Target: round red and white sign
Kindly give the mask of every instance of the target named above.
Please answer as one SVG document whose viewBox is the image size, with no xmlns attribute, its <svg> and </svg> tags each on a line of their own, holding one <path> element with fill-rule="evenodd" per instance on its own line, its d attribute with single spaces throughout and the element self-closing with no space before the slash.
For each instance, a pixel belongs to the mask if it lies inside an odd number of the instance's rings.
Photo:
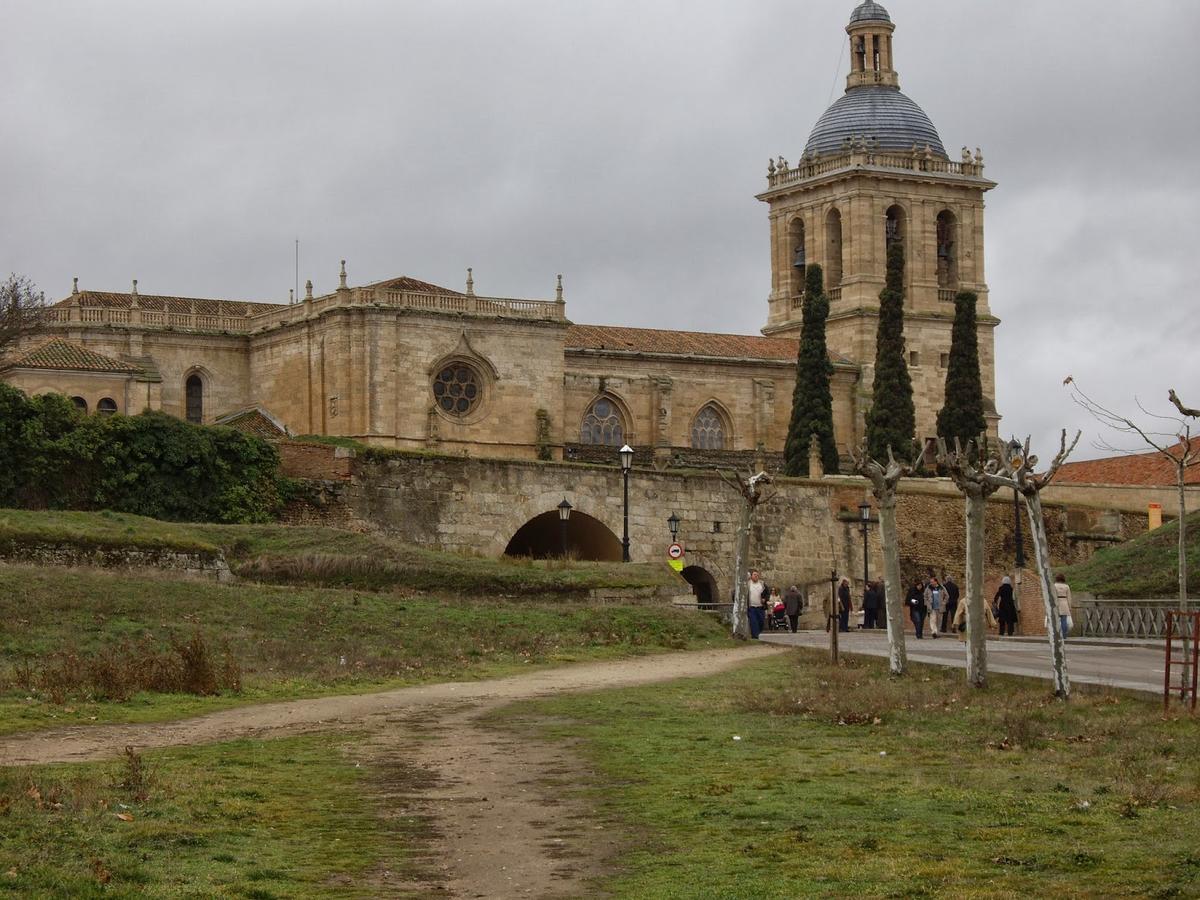
<svg viewBox="0 0 1200 900">
<path fill-rule="evenodd" d="M 679 543 L 672 543 L 668 549 L 668 555 L 670 559 L 675 560 L 681 559 L 684 554 L 684 547 Z"/>
</svg>

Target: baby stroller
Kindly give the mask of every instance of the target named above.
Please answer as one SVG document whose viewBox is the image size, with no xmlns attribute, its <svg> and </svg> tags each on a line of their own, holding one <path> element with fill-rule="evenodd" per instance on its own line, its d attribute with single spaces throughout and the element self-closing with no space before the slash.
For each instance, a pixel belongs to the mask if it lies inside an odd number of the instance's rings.
<svg viewBox="0 0 1200 900">
<path fill-rule="evenodd" d="M 783 601 L 775 601 L 769 611 L 767 619 L 767 629 L 773 631 L 790 632 L 790 625 L 785 613 L 785 607 Z"/>
</svg>

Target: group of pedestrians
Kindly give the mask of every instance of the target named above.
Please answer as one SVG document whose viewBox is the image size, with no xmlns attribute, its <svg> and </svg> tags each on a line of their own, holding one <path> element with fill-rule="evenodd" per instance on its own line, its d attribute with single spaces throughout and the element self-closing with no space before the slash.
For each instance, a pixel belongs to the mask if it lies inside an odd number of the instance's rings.
<svg viewBox="0 0 1200 900">
<path fill-rule="evenodd" d="M 962 641 L 966 627 L 966 602 L 960 602 L 960 588 L 950 575 L 940 579 L 930 572 L 926 576 L 915 580 L 905 596 L 904 604 L 914 627 L 916 639 L 923 639 L 927 630 L 932 640 L 953 631 Z M 986 625 L 989 629 L 998 626 L 1000 636 L 1015 636 L 1019 615 L 1019 608 L 1011 577 L 1005 575 L 990 604 L 983 605 Z M 772 589 L 763 581 L 759 570 L 752 570 L 749 577 L 747 614 L 752 638 L 757 639 L 766 626 L 767 614 L 771 608 Z M 884 585 L 878 581 L 868 581 L 861 602 L 862 621 L 860 627 L 865 630 L 887 628 Z M 850 580 L 842 577 L 836 591 L 836 607 L 826 606 L 826 631 L 835 623 L 840 632 L 848 632 L 854 607 Z M 804 606 L 803 595 L 796 586 L 791 586 L 776 601 L 779 615 L 784 616 L 791 632 L 797 632 L 799 615 Z M 1065 640 L 1073 624 L 1071 617 L 1071 590 L 1062 574 L 1056 576 L 1055 589 L 1059 627 Z"/>
</svg>

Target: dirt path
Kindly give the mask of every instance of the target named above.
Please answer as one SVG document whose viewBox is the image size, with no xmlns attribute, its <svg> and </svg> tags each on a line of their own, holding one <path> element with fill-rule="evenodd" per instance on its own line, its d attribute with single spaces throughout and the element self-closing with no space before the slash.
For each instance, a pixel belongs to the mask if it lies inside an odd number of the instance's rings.
<svg viewBox="0 0 1200 900">
<path fill-rule="evenodd" d="M 590 775 L 568 745 L 536 743 L 480 723 L 481 716 L 510 702 L 568 692 L 635 686 L 686 677 L 711 675 L 784 650 L 757 643 L 737 648 L 661 655 L 571 666 L 487 681 L 425 685 L 372 694 L 283 702 L 224 711 L 180 722 L 76 728 L 0 738 L 0 766 L 114 758 L 127 744 L 143 750 L 250 737 L 269 737 L 353 727 L 368 734 L 355 755 L 375 779 L 375 802 L 386 819 L 420 820 L 434 836 L 420 851 L 417 881 L 382 870 L 369 888 L 379 896 L 508 897 L 542 898 L 595 896 L 591 880 L 606 871 L 621 847 L 620 836 L 599 820 L 581 790 Z"/>
</svg>

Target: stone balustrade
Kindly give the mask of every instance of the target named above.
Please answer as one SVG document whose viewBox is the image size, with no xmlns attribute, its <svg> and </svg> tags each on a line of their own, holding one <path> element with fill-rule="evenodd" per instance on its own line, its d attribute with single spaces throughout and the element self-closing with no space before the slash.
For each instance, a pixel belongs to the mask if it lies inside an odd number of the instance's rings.
<svg viewBox="0 0 1200 900">
<path fill-rule="evenodd" d="M 565 321 L 565 304 L 553 301 L 358 288 L 338 292 L 267 310 L 248 308 L 248 314 L 243 316 L 218 315 L 143 309 L 72 305 L 55 306 L 46 310 L 46 321 L 55 324 L 134 326 L 204 332 L 250 333 L 305 319 L 330 309 L 346 306 L 367 305 L 492 317 Z"/>
<path fill-rule="evenodd" d="M 1075 633 L 1085 637 L 1102 637 L 1151 639 L 1164 638 L 1166 629 L 1166 611 L 1179 609 L 1179 599 L 1089 599 L 1077 602 L 1079 621 L 1075 623 Z"/>
<path fill-rule="evenodd" d="M 857 168 L 895 170 L 972 178 L 983 178 L 983 159 L 965 154 L 962 163 L 941 158 L 924 149 L 904 153 L 891 151 L 883 152 L 860 146 L 835 154 L 802 159 L 792 168 L 784 161 L 777 167 L 773 162 L 768 171 L 768 188 L 773 189 L 803 182 L 834 173 Z"/>
</svg>

